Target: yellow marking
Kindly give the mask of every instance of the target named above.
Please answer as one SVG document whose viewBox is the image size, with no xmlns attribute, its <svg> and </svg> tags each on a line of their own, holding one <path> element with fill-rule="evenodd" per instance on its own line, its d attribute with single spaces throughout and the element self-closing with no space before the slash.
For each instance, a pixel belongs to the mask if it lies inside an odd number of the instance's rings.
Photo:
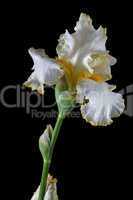
<svg viewBox="0 0 133 200">
<path fill-rule="evenodd" d="M 66 79 L 68 85 L 70 90 L 74 90 L 75 89 L 78 82 L 79 81 L 83 80 L 90 79 L 94 80 L 98 82 L 102 82 L 104 80 L 102 76 L 98 74 L 92 74 L 88 72 L 90 71 L 78 69 L 78 67 L 74 66 L 68 61 L 64 58 L 61 59 L 57 58 L 57 62 L 61 67 L 64 71 Z"/>
<path fill-rule="evenodd" d="M 94 74 L 89 78 L 96 81 L 97 82 L 103 82 L 104 80 L 104 79 L 101 75 L 97 74 Z"/>
<path fill-rule="evenodd" d="M 92 75 L 93 74 L 91 74 L 86 70 L 79 70 L 81 71 L 77 71 L 77 82 L 85 79 L 90 79 Z"/>
<path fill-rule="evenodd" d="M 59 59 L 57 58 L 58 65 L 59 63 L 62 69 L 63 69 L 65 74 L 66 80 L 70 89 L 73 89 L 75 87 L 76 83 L 75 70 L 73 65 L 65 59 Z"/>
</svg>

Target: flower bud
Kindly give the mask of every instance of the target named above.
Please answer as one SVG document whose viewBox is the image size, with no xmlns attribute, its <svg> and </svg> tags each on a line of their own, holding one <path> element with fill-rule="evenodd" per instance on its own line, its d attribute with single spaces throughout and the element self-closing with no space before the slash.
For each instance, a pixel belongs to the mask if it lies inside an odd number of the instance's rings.
<svg viewBox="0 0 133 200">
<path fill-rule="evenodd" d="M 52 126 L 50 125 L 49 124 L 40 138 L 39 141 L 39 145 L 40 151 L 44 160 L 44 161 L 48 161 L 49 159 L 49 154 L 50 146 L 51 138 L 53 130 Z"/>
</svg>

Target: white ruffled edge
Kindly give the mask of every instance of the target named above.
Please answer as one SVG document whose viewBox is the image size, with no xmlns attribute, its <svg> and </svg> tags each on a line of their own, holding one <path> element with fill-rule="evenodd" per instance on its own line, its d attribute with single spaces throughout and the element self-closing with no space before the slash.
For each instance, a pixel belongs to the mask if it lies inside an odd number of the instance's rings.
<svg viewBox="0 0 133 200">
<path fill-rule="evenodd" d="M 121 94 L 112 92 L 112 91 L 114 88 L 114 86 L 110 86 L 109 84 L 105 83 L 98 84 L 98 83 L 92 80 L 86 80 L 88 81 L 83 81 L 78 84 L 77 89 L 77 102 L 81 104 L 81 112 L 82 116 L 86 121 L 90 123 L 94 126 L 105 126 L 109 125 L 113 122 L 112 118 L 115 118 L 120 116 L 123 112 L 125 107 L 124 103 L 124 99 L 123 99 Z"/>
<path fill-rule="evenodd" d="M 41 49 L 30 48 L 29 51 L 30 56 L 31 54 L 32 60 L 33 58 L 34 65 L 32 69 L 34 70 L 28 79 L 24 84 L 25 87 L 29 87 L 33 90 L 37 90 L 40 94 L 44 94 L 44 84 L 48 85 L 49 86 L 55 85 L 58 81 L 64 74 L 64 72 L 57 63 L 56 60 L 52 59 L 51 59 L 46 55 L 45 50 Z"/>
</svg>

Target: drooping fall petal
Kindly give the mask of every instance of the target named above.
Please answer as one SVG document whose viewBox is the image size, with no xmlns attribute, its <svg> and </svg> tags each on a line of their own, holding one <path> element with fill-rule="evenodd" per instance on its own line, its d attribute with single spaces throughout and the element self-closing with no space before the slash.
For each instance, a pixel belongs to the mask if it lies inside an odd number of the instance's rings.
<svg viewBox="0 0 133 200">
<path fill-rule="evenodd" d="M 43 89 L 44 84 L 49 85 L 49 86 L 53 85 L 62 77 L 64 73 L 63 70 L 61 70 L 59 65 L 58 65 L 54 59 L 51 59 L 48 57 L 43 49 L 38 49 L 30 48 L 29 50 L 29 54 L 30 54 L 32 58 L 34 63 L 33 70 L 34 70 L 30 77 L 28 79 L 24 84 L 24 86 L 33 88 L 32 89 L 32 90 L 36 90 L 40 93 L 43 94 L 44 92 L 44 87 Z"/>
<path fill-rule="evenodd" d="M 114 88 L 114 86 L 112 86 L 106 83 L 98 83 L 92 80 L 88 80 L 86 81 L 82 81 L 78 84 L 77 89 L 77 103 L 78 101 L 81 105 L 81 112 L 84 119 L 88 122 L 95 126 L 106 126 L 112 123 L 113 122 L 112 119 L 113 118 L 120 116 L 120 114 L 122 114 L 124 110 L 124 101 L 121 95 L 117 93 L 112 92 L 112 91 Z"/>
</svg>

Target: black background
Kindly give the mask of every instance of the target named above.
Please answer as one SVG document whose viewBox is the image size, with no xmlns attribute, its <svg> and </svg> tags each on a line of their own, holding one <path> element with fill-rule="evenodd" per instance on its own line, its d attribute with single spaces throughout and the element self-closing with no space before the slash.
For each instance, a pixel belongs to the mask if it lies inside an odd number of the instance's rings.
<svg viewBox="0 0 133 200">
<path fill-rule="evenodd" d="M 9 13 L 6 9 L 2 17 L 1 42 L 1 81 L 0 85 L 1 89 L 7 85 L 13 85 L 22 84 L 27 78 L 31 71 L 32 63 L 27 51 L 29 47 L 33 46 L 37 48 L 45 48 L 47 53 L 53 58 L 56 54 L 55 49 L 59 35 L 64 32 L 66 28 L 71 32 L 81 12 L 87 12 L 93 19 L 95 27 L 102 25 L 107 27 L 109 39 L 107 45 L 112 55 L 118 59 L 118 63 L 112 68 L 113 78 L 112 83 L 117 84 L 117 91 L 132 83 L 132 50 L 129 49 L 132 47 L 132 22 L 130 5 L 128 1 L 124 2 L 109 1 L 104 2 L 88 1 L 65 1 L 53 3 L 53 1 L 37 1 L 28 5 L 25 3 L 9 7 Z M 123 114 L 120 118 L 116 119 L 112 125 L 105 128 L 95 128 L 88 124 L 81 118 L 70 118 L 65 120 L 56 146 L 51 169 L 51 173 L 56 175 L 59 181 L 58 187 L 61 200 L 65 199 L 69 200 L 78 198 L 82 200 L 85 199 L 95 199 L 96 197 L 108 199 L 111 197 L 118 198 L 125 195 L 126 199 L 131 190 L 130 182 L 132 179 L 131 173 L 132 149 L 132 126 L 133 120 Z M 11 199 L 29 199 L 39 183 L 41 174 L 42 164 L 41 156 L 38 149 L 38 139 L 41 134 L 48 123 L 51 123 L 54 127 L 55 119 L 47 119 L 43 120 L 34 118 L 27 114 L 24 108 L 8 109 L 1 105 L 0 115 L 1 145 L 1 177 L 2 191 L 4 191 L 4 199 L 8 199 L 8 194 Z M 9 102 L 15 102 L 15 93 L 11 92 L 6 97 Z M 45 94 L 48 101 L 54 98 L 54 95 L 51 91 L 51 95 Z"/>
</svg>

